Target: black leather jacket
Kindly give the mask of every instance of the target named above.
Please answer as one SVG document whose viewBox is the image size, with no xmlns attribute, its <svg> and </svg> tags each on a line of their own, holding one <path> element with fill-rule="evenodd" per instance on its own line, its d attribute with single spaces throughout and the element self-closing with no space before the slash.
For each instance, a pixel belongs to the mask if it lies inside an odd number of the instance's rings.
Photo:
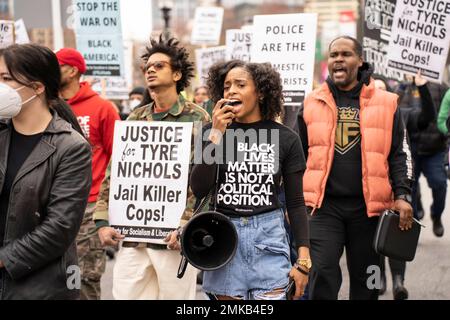
<svg viewBox="0 0 450 320">
<path fill-rule="evenodd" d="M 91 184 L 91 147 L 82 136 L 72 129 L 71 125 L 54 113 L 53 118 L 39 142 L 19 170 L 11 188 L 10 200 L 6 220 L 4 246 L 0 248 L 0 259 L 5 267 L 0 269 L 0 299 L 75 299 L 79 297 L 76 278 L 78 265 L 75 240 L 81 224 L 87 201 Z M 1 121 L 0 126 L 0 191 L 4 183 L 11 132 L 11 121 Z"/>
</svg>

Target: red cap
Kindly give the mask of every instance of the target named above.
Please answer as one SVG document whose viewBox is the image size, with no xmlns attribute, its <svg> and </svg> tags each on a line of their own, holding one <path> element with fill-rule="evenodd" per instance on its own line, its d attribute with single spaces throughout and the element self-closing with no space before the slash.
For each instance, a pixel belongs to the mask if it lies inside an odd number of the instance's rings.
<svg viewBox="0 0 450 320">
<path fill-rule="evenodd" d="M 84 59 L 80 52 L 72 48 L 64 48 L 55 53 L 57 54 L 56 55 L 60 65 L 69 65 L 78 69 L 81 74 L 84 74 L 86 71 L 86 64 Z"/>
</svg>

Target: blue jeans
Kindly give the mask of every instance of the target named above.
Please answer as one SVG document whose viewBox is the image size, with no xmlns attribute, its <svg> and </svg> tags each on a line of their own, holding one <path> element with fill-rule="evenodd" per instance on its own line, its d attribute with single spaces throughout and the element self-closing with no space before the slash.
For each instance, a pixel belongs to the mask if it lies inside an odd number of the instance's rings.
<svg viewBox="0 0 450 320">
<path fill-rule="evenodd" d="M 421 173 L 423 173 L 427 180 L 428 185 L 432 190 L 432 194 L 433 202 L 431 208 L 431 218 L 440 218 L 444 210 L 446 197 L 447 183 L 447 176 L 444 164 L 445 152 L 441 152 L 431 156 L 423 156 L 414 154 L 413 158 L 414 160 L 415 180 L 413 184 L 413 203 L 414 215 L 416 216 L 417 209 L 416 192 L 419 178 Z"/>
<path fill-rule="evenodd" d="M 238 235 L 238 246 L 234 257 L 226 266 L 214 271 L 205 271 L 203 279 L 203 289 L 207 294 L 239 297 L 245 299 L 271 299 L 264 294 L 287 286 L 289 280 L 288 276 L 291 266 L 289 254 L 290 250 L 286 231 L 284 227 L 284 216 L 281 208 L 267 213 L 248 217 L 230 218 L 236 228 Z M 284 294 L 271 297 L 277 299 L 286 299 Z"/>
</svg>

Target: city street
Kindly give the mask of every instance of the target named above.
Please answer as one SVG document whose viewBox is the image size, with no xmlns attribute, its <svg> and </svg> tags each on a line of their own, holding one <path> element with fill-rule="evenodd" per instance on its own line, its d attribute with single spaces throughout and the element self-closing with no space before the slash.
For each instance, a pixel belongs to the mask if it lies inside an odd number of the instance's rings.
<svg viewBox="0 0 450 320">
<path fill-rule="evenodd" d="M 443 223 L 446 230 L 443 238 L 436 238 L 432 231 L 432 224 L 429 214 L 429 209 L 431 202 L 431 193 L 423 176 L 420 181 L 422 189 L 423 203 L 426 212 L 422 223 L 426 225 L 426 228 L 422 229 L 415 260 L 407 265 L 405 285 L 409 292 L 409 299 L 414 300 L 435 300 L 450 299 L 450 218 L 449 214 L 450 204 L 450 197 L 447 195 L 446 210 L 443 216 Z M 112 287 L 112 271 L 114 260 L 107 263 L 107 269 L 102 279 L 102 299 L 113 299 L 111 291 Z M 345 253 L 341 263 L 343 278 L 343 282 L 339 296 L 339 299 L 348 299 L 349 294 L 348 275 L 345 263 Z M 391 300 L 393 296 L 392 293 L 392 283 L 387 262 L 387 291 L 384 295 L 380 296 L 380 300 Z M 206 299 L 199 286 L 197 295 L 197 299 Z"/>
</svg>

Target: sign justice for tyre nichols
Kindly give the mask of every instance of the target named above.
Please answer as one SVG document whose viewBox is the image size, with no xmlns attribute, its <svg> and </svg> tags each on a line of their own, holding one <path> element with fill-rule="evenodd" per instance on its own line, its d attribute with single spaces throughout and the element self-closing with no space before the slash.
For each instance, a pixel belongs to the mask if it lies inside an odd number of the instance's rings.
<svg viewBox="0 0 450 320">
<path fill-rule="evenodd" d="M 192 123 L 155 122 L 151 123 L 139 121 L 117 121 L 115 125 L 111 172 L 109 203 L 109 212 L 110 224 L 125 236 L 125 240 L 164 244 L 163 240 L 169 232 L 179 226 L 180 219 L 185 209 L 187 196 L 189 163 L 191 144 Z"/>
<path fill-rule="evenodd" d="M 446 61 L 450 42 L 450 0 L 401 0 L 397 1 L 388 52 L 388 63 L 389 67 L 397 69 L 407 73 L 414 74 L 420 69 L 424 77 L 436 82 L 441 82 Z"/>
</svg>

